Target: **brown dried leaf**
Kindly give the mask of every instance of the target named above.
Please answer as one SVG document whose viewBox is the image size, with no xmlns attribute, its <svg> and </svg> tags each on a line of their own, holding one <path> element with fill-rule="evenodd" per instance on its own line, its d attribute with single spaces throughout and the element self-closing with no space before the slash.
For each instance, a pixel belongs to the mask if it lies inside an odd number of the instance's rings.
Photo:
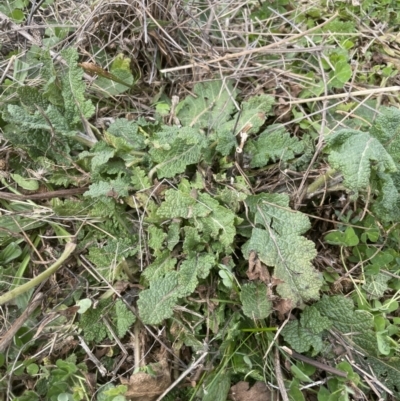
<svg viewBox="0 0 400 401">
<path fill-rule="evenodd" d="M 269 389 L 265 383 L 259 381 L 254 384 L 253 387 L 249 388 L 249 383 L 242 381 L 231 387 L 229 395 L 229 399 L 233 401 L 268 401 L 273 399 L 277 399 L 272 390 Z"/>
<path fill-rule="evenodd" d="M 92 75 L 96 74 L 103 77 L 113 80 L 114 76 L 112 74 L 105 70 L 101 67 L 93 63 L 85 62 L 83 62 L 78 64 L 84 71 Z"/>
<path fill-rule="evenodd" d="M 283 316 L 289 312 L 293 309 L 293 305 L 291 300 L 289 299 L 281 299 L 276 303 L 274 304 L 274 308 L 279 314 L 279 318 L 283 320 L 284 318 Z"/>
<path fill-rule="evenodd" d="M 277 286 L 277 285 L 285 283 L 284 282 L 284 281 L 274 276 L 273 275 L 271 282 L 271 287 Z"/>
<path fill-rule="evenodd" d="M 126 83 L 120 79 L 115 75 L 105 70 L 101 67 L 93 63 L 86 62 L 78 63 L 78 65 L 86 72 L 91 75 L 97 75 L 129 87 L 131 86 Z"/>
<path fill-rule="evenodd" d="M 120 293 L 127 290 L 128 287 L 130 287 L 130 283 L 128 281 L 120 280 L 118 281 L 116 281 L 113 285 L 114 290 L 119 293 Z"/>
<path fill-rule="evenodd" d="M 249 265 L 248 269 L 246 273 L 249 279 L 253 281 L 257 279 L 265 283 L 265 284 L 269 284 L 271 279 L 268 269 L 262 264 L 256 252 L 252 251 L 249 256 Z"/>
<path fill-rule="evenodd" d="M 62 316 L 64 316 L 68 319 L 72 318 L 77 312 L 80 308 L 80 307 L 75 305 L 62 310 L 58 310 L 57 312 Z"/>
<path fill-rule="evenodd" d="M 163 360 L 161 361 L 150 365 L 155 374 L 154 376 L 144 372 L 133 374 L 129 380 L 121 378 L 121 384 L 127 385 L 128 389 L 125 395 L 126 398 L 133 401 L 153 401 L 168 388 L 171 383 L 170 373 L 167 361 Z"/>
</svg>

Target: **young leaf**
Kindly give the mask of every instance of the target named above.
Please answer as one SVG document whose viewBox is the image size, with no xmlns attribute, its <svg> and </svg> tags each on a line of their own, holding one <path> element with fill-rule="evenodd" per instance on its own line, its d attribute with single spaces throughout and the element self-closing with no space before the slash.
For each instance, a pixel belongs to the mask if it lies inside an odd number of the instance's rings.
<svg viewBox="0 0 400 401">
<path fill-rule="evenodd" d="M 391 352 L 392 348 L 392 344 L 390 340 L 390 338 L 385 332 L 381 333 L 377 332 L 376 335 L 377 340 L 377 344 L 380 354 L 385 355 L 389 355 Z"/>
<path fill-rule="evenodd" d="M 384 295 L 385 291 L 389 290 L 388 283 L 390 277 L 382 273 L 378 273 L 377 275 L 366 276 L 366 282 L 362 287 L 367 294 L 368 294 L 368 298 L 373 299 L 381 299 Z"/>
<path fill-rule="evenodd" d="M 72 47 L 70 47 L 60 52 L 62 56 L 66 61 L 68 65 L 67 71 L 62 77 L 62 94 L 64 101 L 64 105 L 65 109 L 64 114 L 66 119 L 71 125 L 80 124 L 83 118 L 90 118 L 95 111 L 95 107 L 90 100 L 85 100 L 85 85 L 83 81 L 83 70 L 77 65 L 78 57 L 78 53 L 76 49 Z"/>
<path fill-rule="evenodd" d="M 151 281 L 150 288 L 141 292 L 137 303 L 138 305 L 140 318 L 144 324 L 154 324 L 152 325 L 160 324 L 163 320 L 171 317 L 173 313 L 173 309 L 177 302 L 179 296 L 178 289 L 179 288 L 177 271 L 166 273 L 165 277 L 154 280 Z"/>
<path fill-rule="evenodd" d="M 182 180 L 179 190 L 167 190 L 165 196 L 165 200 L 159 208 L 157 213 L 160 217 L 167 218 L 175 218 L 179 217 L 187 219 L 193 219 L 193 223 L 196 229 L 203 234 L 203 240 L 211 237 L 219 242 L 212 244 L 214 250 L 229 250 L 233 242 L 236 233 L 235 224 L 237 220 L 236 215 L 230 210 L 221 205 L 208 194 L 201 193 L 197 196 Z"/>
<path fill-rule="evenodd" d="M 206 246 L 206 240 L 203 235 L 202 237 L 199 232 L 195 227 L 189 226 L 185 226 L 184 229 L 184 234 L 183 251 L 186 255 L 192 252 L 199 252 L 204 250 Z"/>
<path fill-rule="evenodd" d="M 245 149 L 250 155 L 250 167 L 262 167 L 268 164 L 269 160 L 275 162 L 278 160 L 284 162 L 294 158 L 295 154 L 299 154 L 303 152 L 305 146 L 295 137 L 291 137 L 283 125 L 271 125 L 261 133 L 257 140 L 253 142 Z"/>
<path fill-rule="evenodd" d="M 79 306 L 79 308 L 77 311 L 78 314 L 82 314 L 86 312 L 92 305 L 93 303 L 90 299 L 86 298 L 79 300 L 76 303 L 77 306 Z"/>
<path fill-rule="evenodd" d="M 168 230 L 167 237 L 167 246 L 168 250 L 172 251 L 177 244 L 179 243 L 180 237 L 180 232 L 181 228 L 179 222 L 175 222 L 170 225 Z"/>
<path fill-rule="evenodd" d="M 156 134 L 156 139 L 154 142 L 154 146 L 149 152 L 153 161 L 157 164 L 154 169 L 157 173 L 158 178 L 171 178 L 178 174 L 183 173 L 188 165 L 195 164 L 200 161 L 203 151 L 207 145 L 205 137 L 195 129 L 188 127 L 179 128 L 165 126 L 162 131 Z"/>
<path fill-rule="evenodd" d="M 11 174 L 11 176 L 14 180 L 21 188 L 32 191 L 38 190 L 39 186 L 39 182 L 37 180 L 29 179 L 25 178 L 18 174 Z"/>
<path fill-rule="evenodd" d="M 258 133 L 260 128 L 264 124 L 267 117 L 271 110 L 274 103 L 274 98 L 268 95 L 258 95 L 260 96 L 255 96 L 242 103 L 242 107 L 241 112 L 236 113 L 229 121 L 220 125 L 216 131 L 216 135 L 218 143 L 216 149 L 219 152 L 224 156 L 228 155 L 238 143 L 237 136 L 244 128 L 248 134 Z"/>
<path fill-rule="evenodd" d="M 334 64 L 334 71 L 331 71 L 329 75 L 330 80 L 329 81 L 329 86 L 335 88 L 342 88 L 351 77 L 353 75 L 353 71 L 351 66 L 349 62 L 346 60 L 340 60 Z"/>
<path fill-rule="evenodd" d="M 149 281 L 153 281 L 164 276 L 169 272 L 174 270 L 178 259 L 171 257 L 171 252 L 165 249 L 155 260 L 152 264 L 151 264 L 143 271 L 142 275 Z"/>
<path fill-rule="evenodd" d="M 358 245 L 359 241 L 358 237 L 352 227 L 347 227 L 345 231 L 345 232 L 338 231 L 334 231 L 327 234 L 324 238 L 325 241 L 329 244 L 342 246 L 347 247 L 355 246 Z"/>
<path fill-rule="evenodd" d="M 84 151 L 79 154 L 79 159 L 83 160 L 86 158 L 91 158 L 91 161 L 90 161 L 92 173 L 97 172 L 100 166 L 105 165 L 110 159 L 114 157 L 115 153 L 115 149 L 112 148 L 102 141 L 100 141 L 89 151 Z"/>
<path fill-rule="evenodd" d="M 116 137 L 125 139 L 128 144 L 135 150 L 141 150 L 146 147 L 145 142 L 146 137 L 140 129 L 140 124 L 136 121 L 130 121 L 124 118 L 118 118 L 108 127 L 107 132 Z"/>
<path fill-rule="evenodd" d="M 102 90 L 106 92 L 106 97 L 118 95 L 125 92 L 130 89 L 134 82 L 134 78 L 131 71 L 130 66 L 131 59 L 127 57 L 120 53 L 114 60 L 111 65 L 110 74 L 106 71 L 99 67 L 96 67 L 100 70 L 98 74 L 98 78 L 96 79 L 96 83 Z"/>
<path fill-rule="evenodd" d="M 163 247 L 163 243 L 168 234 L 163 231 L 163 230 L 153 225 L 151 225 L 148 230 L 149 237 L 148 246 L 154 250 L 156 254 L 160 252 Z"/>
<path fill-rule="evenodd" d="M 79 325 L 83 329 L 84 333 L 84 337 L 86 341 L 93 341 L 99 343 L 107 336 L 108 332 L 106 327 L 101 318 L 106 312 L 110 305 L 111 301 L 110 299 L 106 299 L 99 302 L 95 309 L 91 308 L 81 315 Z"/>
<path fill-rule="evenodd" d="M 148 178 L 144 170 L 136 166 L 132 168 L 131 184 L 133 189 L 139 191 L 150 188 L 151 186 L 150 180 Z"/>
<path fill-rule="evenodd" d="M 222 206 L 208 194 L 202 193 L 198 195 L 199 202 L 196 204 L 196 208 L 201 205 L 208 207 L 209 211 L 207 216 L 198 218 L 196 226 L 200 230 L 205 234 L 211 236 L 213 239 L 218 240 L 218 243 L 211 244 L 214 250 L 229 251 L 233 243 L 236 232 L 235 224 L 241 221 L 231 210 Z"/>
<path fill-rule="evenodd" d="M 322 332 L 330 328 L 332 324 L 328 318 L 321 315 L 317 308 L 313 307 L 306 307 L 303 312 L 299 321 L 297 320 L 291 321 L 283 328 L 281 333 L 287 343 L 288 342 L 293 349 L 299 353 L 303 353 L 312 350 L 312 356 L 316 355 L 323 349 Z"/>
<path fill-rule="evenodd" d="M 206 278 L 208 275 L 211 269 L 215 264 L 215 257 L 210 254 L 201 254 L 203 255 L 198 255 L 182 262 L 179 271 L 178 282 L 180 287 L 179 290 L 179 297 L 184 297 L 189 295 L 194 292 L 197 286 L 198 282 L 198 278 Z"/>
<path fill-rule="evenodd" d="M 121 338 L 124 337 L 127 332 L 136 320 L 136 316 L 132 313 L 121 299 L 118 299 L 115 304 L 114 309 L 115 307 L 115 315 L 113 315 L 113 321 L 116 328 L 116 333 L 120 339 Z"/>
<path fill-rule="evenodd" d="M 241 297 L 243 308 L 243 313 L 248 317 L 252 319 L 264 319 L 268 317 L 272 311 L 272 302 L 268 299 L 267 288 L 264 283 L 255 283 L 251 282 L 243 285 L 241 292 Z"/>
<path fill-rule="evenodd" d="M 234 100 L 236 96 L 236 90 L 234 90 L 230 81 L 213 81 L 211 82 L 199 83 L 195 85 L 193 91 L 196 97 L 188 96 L 177 106 L 177 115 L 183 127 L 188 127 L 205 128 L 215 130 L 223 123 L 231 118 L 231 114 L 234 112 L 235 108 Z"/>
</svg>

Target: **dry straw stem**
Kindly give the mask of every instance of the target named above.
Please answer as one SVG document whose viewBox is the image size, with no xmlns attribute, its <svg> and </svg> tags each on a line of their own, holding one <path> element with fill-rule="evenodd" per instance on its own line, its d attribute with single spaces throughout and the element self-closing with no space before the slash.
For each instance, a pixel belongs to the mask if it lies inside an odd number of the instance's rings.
<svg viewBox="0 0 400 401">
<path fill-rule="evenodd" d="M 4 13 L 0 12 L 0 22 L 5 23 L 10 27 L 10 31 L 17 32 L 33 45 L 41 46 L 41 44 L 30 34 L 26 31 L 29 27 L 22 28 L 16 24 L 7 16 Z M 59 60 L 62 64 L 66 65 L 65 60 L 56 52 L 49 50 L 51 56 L 55 59 Z M 89 75 L 85 74 L 85 79 L 90 81 L 93 79 Z M 15 58 L 13 55 L 12 59 L 14 62 Z M 10 68 L 8 65 L 7 70 Z M 3 79 L 5 77 L 2 77 L 2 81 Z"/>
<path fill-rule="evenodd" d="M 250 55 L 257 53 L 268 53 L 268 51 L 273 50 L 274 53 L 280 47 L 295 40 L 299 39 L 319 29 L 333 20 L 337 17 L 338 13 L 336 11 L 331 17 L 321 24 L 303 32 L 296 34 L 284 39 L 274 43 L 258 48 L 244 50 L 236 53 L 230 54 L 214 59 L 207 61 L 207 64 L 216 63 L 227 60 L 236 59 L 243 56 Z M 203 66 L 199 63 L 195 63 L 177 67 L 169 69 L 163 69 L 159 72 L 164 73 L 171 72 L 196 66 Z M 291 49 L 292 52 L 301 51 L 307 52 L 314 51 L 313 48 L 306 48 L 304 49 Z M 282 53 L 286 51 L 288 49 L 283 49 Z M 318 47 L 318 51 L 323 50 Z"/>
<path fill-rule="evenodd" d="M 289 399 L 284 381 L 281 367 L 279 350 L 278 346 L 276 346 L 274 352 L 274 360 L 273 358 L 275 369 L 276 377 L 281 396 L 283 401 L 289 401 Z"/>
<path fill-rule="evenodd" d="M 26 283 L 15 288 L 0 296 L 0 306 L 14 299 L 20 295 L 24 293 L 38 285 L 48 278 L 57 271 L 68 258 L 76 248 L 76 243 L 72 242 L 67 242 L 64 251 L 58 260 L 46 270 L 37 276 Z"/>
<path fill-rule="evenodd" d="M 30 34 L 23 29 L 18 25 L 13 22 L 12 21 L 9 17 L 7 17 L 4 13 L 0 12 L 0 21 L 5 23 L 10 27 L 10 31 L 17 32 L 30 42 L 33 44 L 40 45 L 40 43 Z M 50 52 L 53 57 L 57 56 L 57 54 L 51 51 Z"/>
<path fill-rule="evenodd" d="M 347 378 L 348 374 L 345 372 L 318 361 L 311 358 L 309 358 L 298 353 L 285 346 L 284 346 L 280 349 L 295 359 L 299 360 L 308 364 L 314 366 L 327 372 L 336 375 L 340 377 Z"/>
<path fill-rule="evenodd" d="M 352 96 L 352 97 L 361 96 L 366 96 L 378 94 L 387 94 L 391 92 L 400 92 L 400 86 L 392 86 L 390 87 L 376 88 L 344 93 L 329 95 L 312 98 L 300 99 L 284 102 L 281 104 L 299 104 L 312 102 L 329 100 L 346 98 Z"/>
<path fill-rule="evenodd" d="M 204 352 L 194 363 L 179 376 L 179 378 L 172 383 L 157 399 L 156 401 L 160 401 L 175 387 L 188 375 L 195 369 L 196 369 L 205 358 L 208 354 L 208 352 Z"/>
<path fill-rule="evenodd" d="M 393 396 L 393 392 L 389 389 L 380 381 L 377 378 L 361 368 L 360 366 L 353 361 L 349 359 L 347 355 L 346 354 L 346 358 L 355 370 L 357 370 L 363 375 L 363 379 L 367 379 L 367 378 L 371 381 L 370 383 L 369 381 L 369 385 L 371 382 L 377 385 L 383 389 L 386 393 L 391 395 L 392 396 Z"/>
</svg>

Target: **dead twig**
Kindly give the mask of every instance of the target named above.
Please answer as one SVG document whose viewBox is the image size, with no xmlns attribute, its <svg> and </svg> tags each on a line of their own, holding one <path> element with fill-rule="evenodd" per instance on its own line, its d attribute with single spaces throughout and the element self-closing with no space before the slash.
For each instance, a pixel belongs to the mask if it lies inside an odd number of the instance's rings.
<svg viewBox="0 0 400 401">
<path fill-rule="evenodd" d="M 0 192 L 0 199 L 3 199 L 13 201 L 41 200 L 48 199 L 63 197 L 67 197 L 82 194 L 88 190 L 88 187 L 82 187 L 78 188 L 73 188 L 62 190 L 51 191 L 47 192 L 30 194 L 24 195 L 15 194 L 7 192 Z"/>
<path fill-rule="evenodd" d="M 278 346 L 275 347 L 274 356 L 274 360 L 273 358 L 275 368 L 276 378 L 282 399 L 284 401 L 289 401 L 289 397 L 288 396 L 283 378 L 283 376 L 280 363 L 280 357 L 279 350 Z"/>
<path fill-rule="evenodd" d="M 179 378 L 172 383 L 157 399 L 156 401 L 161 401 L 165 395 L 166 395 L 178 384 L 188 375 L 194 370 L 195 370 L 198 365 L 205 359 L 208 354 L 208 352 L 204 352 L 194 363 L 179 376 Z"/>
<path fill-rule="evenodd" d="M 16 319 L 0 341 L 0 352 L 3 352 L 8 346 L 11 342 L 17 332 L 26 322 L 29 318 L 31 314 L 36 308 L 36 307 L 40 305 L 44 297 L 43 293 L 39 292 L 35 296 L 24 311 L 22 312 L 20 316 Z"/>
</svg>

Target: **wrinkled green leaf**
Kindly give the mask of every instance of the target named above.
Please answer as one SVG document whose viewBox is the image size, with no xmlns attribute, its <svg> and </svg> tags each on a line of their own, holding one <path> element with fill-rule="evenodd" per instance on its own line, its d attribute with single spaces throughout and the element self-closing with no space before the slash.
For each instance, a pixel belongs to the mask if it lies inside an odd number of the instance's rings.
<svg viewBox="0 0 400 401">
<path fill-rule="evenodd" d="M 230 81 L 211 81 L 213 82 L 197 83 L 194 87 L 193 92 L 196 97 L 188 96 L 177 106 L 177 115 L 183 127 L 192 127 L 214 129 L 218 129 L 219 125 L 230 119 L 235 107 L 233 100 L 236 96 L 236 90 L 234 90 Z"/>
<path fill-rule="evenodd" d="M 157 138 L 153 148 L 150 151 L 151 159 L 157 164 L 155 168 L 159 178 L 170 178 L 176 175 L 184 172 L 187 166 L 198 163 L 200 161 L 204 148 L 208 145 L 204 135 L 200 134 L 196 129 L 188 127 L 180 128 L 165 126 L 161 132 L 157 133 Z"/>
<path fill-rule="evenodd" d="M 301 316 L 300 320 L 292 320 L 286 324 L 281 333 L 287 343 L 298 353 L 303 353 L 312 350 L 312 355 L 316 355 L 323 349 L 322 332 L 330 328 L 332 324 L 328 318 L 322 315 L 314 306 L 310 307 L 306 307 Z"/>
<path fill-rule="evenodd" d="M 169 272 L 162 278 L 156 279 L 151 281 L 150 288 L 141 292 L 137 303 L 141 320 L 145 324 L 154 324 L 152 325 L 160 324 L 163 320 L 171 317 L 173 313 L 173 309 L 177 302 L 179 296 L 178 289 L 178 277 L 176 272 Z"/>
<path fill-rule="evenodd" d="M 265 319 L 271 314 L 272 310 L 272 302 L 268 299 L 267 286 L 263 283 L 247 283 L 242 286 L 241 296 L 243 312 L 247 317 L 254 319 Z"/>
<path fill-rule="evenodd" d="M 341 171 L 345 180 L 343 184 L 357 196 L 359 190 L 366 190 L 370 182 L 371 173 L 372 169 L 381 172 L 392 173 L 398 170 L 392 158 L 379 141 L 368 133 L 354 130 L 340 130 L 326 137 L 326 146 L 325 151 L 329 154 L 328 160 L 332 168 Z"/>
<path fill-rule="evenodd" d="M 157 256 L 154 262 L 147 267 L 141 274 L 149 280 L 154 280 L 158 278 L 162 277 L 170 271 L 174 270 L 178 259 L 171 257 L 171 252 L 165 250 Z"/>
<path fill-rule="evenodd" d="M 244 102 L 242 104 L 241 112 L 236 113 L 230 120 L 222 124 L 216 131 L 216 135 L 218 142 L 216 150 L 220 152 L 223 156 L 227 155 L 240 143 L 241 139 L 240 133 L 242 130 L 246 130 L 248 135 L 259 132 L 259 130 L 264 123 L 274 104 L 274 99 L 268 95 L 258 95 L 260 96 L 255 96 Z"/>
<path fill-rule="evenodd" d="M 284 126 L 278 125 L 271 125 L 261 133 L 257 140 L 250 143 L 252 144 L 246 147 L 246 151 L 250 153 L 250 167 L 262 167 L 268 164 L 271 159 L 274 163 L 278 160 L 284 162 L 294 158 L 296 154 L 299 154 L 303 152 L 304 148 L 303 142 L 299 141 L 297 137 L 291 137 L 289 133 L 286 130 Z"/>
<path fill-rule="evenodd" d="M 309 220 L 304 214 L 290 210 L 289 205 L 289 199 L 287 195 L 277 195 L 262 194 L 255 196 L 249 196 L 246 200 L 247 205 L 255 216 L 254 223 L 264 228 L 253 227 L 251 237 L 241 249 L 247 259 L 251 252 L 255 251 L 262 262 L 268 266 L 274 267 L 273 275 L 281 281 L 277 286 L 277 291 L 281 297 L 292 301 L 294 305 L 299 302 L 319 298 L 319 290 L 322 284 L 322 279 L 320 275 L 310 262 L 316 255 L 314 244 L 301 235 L 309 229 L 310 225 Z"/>
<path fill-rule="evenodd" d="M 76 49 L 72 47 L 70 47 L 61 51 L 61 54 L 67 63 L 69 67 L 61 79 L 62 83 L 62 94 L 64 101 L 64 114 L 67 121 L 72 125 L 81 123 L 82 117 L 89 118 L 94 114 L 95 108 L 91 101 L 85 99 L 85 85 L 83 79 L 83 70 L 77 65 L 78 59 L 78 53 Z"/>
<path fill-rule="evenodd" d="M 227 371 L 222 373 L 214 375 L 216 376 L 211 376 L 210 382 L 206 384 L 204 394 L 201 401 L 226 401 L 228 394 L 230 386 L 230 375 Z"/>
<path fill-rule="evenodd" d="M 384 296 L 385 291 L 389 290 L 388 283 L 391 277 L 379 272 L 377 275 L 366 276 L 366 280 L 365 284 L 363 284 L 362 288 L 367 294 L 369 299 L 379 299 Z"/>
<path fill-rule="evenodd" d="M 354 310 L 354 304 L 352 300 L 343 296 L 335 296 L 329 297 L 324 295 L 321 300 L 316 303 L 315 306 L 322 315 L 327 317 L 334 327 L 344 333 L 356 331 L 362 333 L 372 327 L 372 316 L 369 312 L 361 310 Z"/>
<path fill-rule="evenodd" d="M 131 311 L 121 299 L 118 299 L 114 306 L 115 310 L 115 314 L 112 318 L 116 329 L 116 333 L 119 338 L 124 337 L 127 332 L 131 327 L 136 320 L 136 318 L 132 311 Z"/>
<path fill-rule="evenodd" d="M 88 191 L 85 192 L 84 195 L 86 197 L 96 198 L 101 197 L 107 197 L 114 198 L 123 197 L 128 195 L 128 188 L 127 179 L 119 178 L 119 179 L 107 181 L 101 181 L 91 184 Z"/>
</svg>

